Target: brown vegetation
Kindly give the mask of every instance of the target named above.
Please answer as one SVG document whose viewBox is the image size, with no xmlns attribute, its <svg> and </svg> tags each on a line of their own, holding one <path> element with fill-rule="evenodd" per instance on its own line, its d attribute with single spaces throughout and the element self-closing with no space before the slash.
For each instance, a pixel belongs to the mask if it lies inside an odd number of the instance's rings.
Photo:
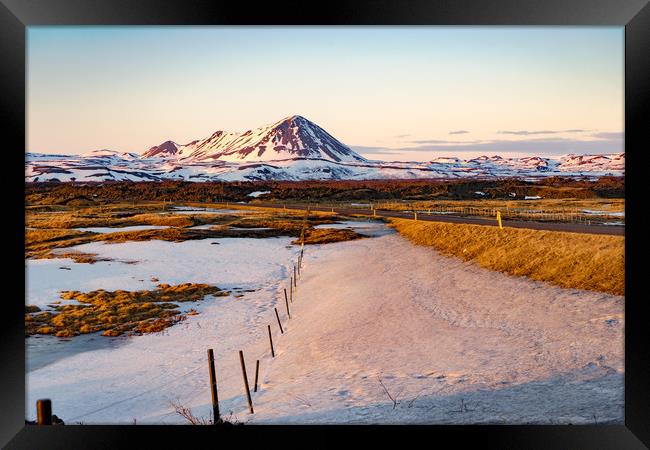
<svg viewBox="0 0 650 450">
<path fill-rule="evenodd" d="M 322 244 L 346 241 L 363 238 L 363 236 L 352 230 L 344 229 L 323 228 L 317 229 L 313 228 L 305 229 L 304 238 L 304 245 L 315 244 Z M 303 242 L 301 237 L 291 243 L 296 244 L 300 244 Z"/>
<path fill-rule="evenodd" d="M 523 276 L 569 288 L 584 289 L 624 295 L 624 237 L 508 228 L 500 229 L 495 226 L 486 226 L 417 221 L 402 219 L 391 219 L 390 224 L 401 234 L 416 244 L 431 246 L 442 253 L 474 261 L 483 267 L 518 276 Z"/>
<path fill-rule="evenodd" d="M 511 192 L 516 192 L 518 196 L 529 196 L 540 195 L 546 198 L 623 198 L 625 185 L 623 177 L 602 177 L 597 180 L 583 180 L 571 178 L 551 177 L 534 182 L 517 179 L 478 179 L 466 180 L 444 179 L 418 180 L 360 180 L 284 181 L 210 182 L 197 183 L 176 181 L 146 182 L 59 183 L 55 182 L 26 183 L 26 204 L 31 205 L 99 205 L 121 203 L 128 201 L 174 201 L 211 202 L 226 201 L 252 201 L 248 194 L 255 191 L 272 191 L 263 200 L 286 200 L 317 201 L 399 199 L 472 199 L 475 191 L 485 191 L 489 198 L 507 198 Z"/>
<path fill-rule="evenodd" d="M 299 211 L 279 211 L 275 209 L 260 209 L 247 207 L 247 214 L 209 214 L 163 215 L 152 212 L 124 217 L 126 213 L 122 210 L 110 210 L 106 207 L 95 207 L 77 211 L 65 210 L 57 213 L 37 211 L 28 211 L 27 222 L 35 228 L 26 230 L 25 250 L 27 258 L 58 258 L 69 257 L 78 262 L 92 263 L 97 261 L 97 255 L 87 253 L 75 252 L 60 253 L 53 250 L 99 241 L 115 243 L 131 241 L 144 241 L 156 239 L 175 242 L 211 238 L 238 237 L 261 238 L 284 236 L 299 237 L 302 229 L 321 224 L 334 223 L 330 213 L 312 213 L 308 215 Z M 117 227 L 109 233 L 84 232 L 69 228 L 90 226 Z M 121 226 L 142 225 L 166 225 L 170 228 L 143 230 L 119 231 Z M 214 224 L 210 229 L 190 229 L 189 226 Z"/>
<path fill-rule="evenodd" d="M 179 313 L 177 302 L 200 301 L 207 295 L 226 296 L 230 294 L 215 286 L 204 284 L 185 283 L 174 286 L 160 283 L 155 291 L 127 291 L 121 290 L 113 291 L 97 290 L 86 293 L 75 291 L 63 291 L 60 297 L 65 300 L 75 300 L 78 304 L 55 305 L 54 312 L 47 311 L 33 314 L 28 311 L 25 315 L 25 336 L 37 334 L 49 334 L 61 337 L 68 337 L 88 333 L 103 331 L 105 336 L 117 336 L 123 333 L 137 334 L 158 332 L 180 321 L 185 320 L 185 316 Z"/>
</svg>

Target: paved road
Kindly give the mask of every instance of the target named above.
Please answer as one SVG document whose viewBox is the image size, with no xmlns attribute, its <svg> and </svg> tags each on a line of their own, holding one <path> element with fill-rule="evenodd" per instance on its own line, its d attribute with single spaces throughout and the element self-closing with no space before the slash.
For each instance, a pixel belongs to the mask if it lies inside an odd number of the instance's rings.
<svg viewBox="0 0 650 450">
<path fill-rule="evenodd" d="M 542 222 L 515 220 L 501 220 L 504 227 L 533 229 L 538 230 L 571 232 L 578 233 L 596 234 L 617 235 L 624 235 L 625 231 L 625 226 L 595 225 L 572 223 Z M 422 213 L 418 213 L 417 220 L 453 223 L 460 223 L 482 225 L 496 225 L 496 220 L 480 217 L 470 217 L 447 215 L 441 215 Z M 334 207 L 334 212 L 345 215 L 360 214 L 368 215 L 372 216 L 372 212 L 367 208 L 349 208 L 345 207 L 339 208 Z M 412 213 L 384 210 L 376 210 L 376 216 L 392 218 L 414 218 Z M 280 205 L 276 203 L 256 203 L 253 205 L 283 209 L 285 205 Z M 287 204 L 285 208 L 295 210 L 306 210 L 308 206 Z M 332 208 L 311 206 L 310 211 L 332 211 Z"/>
</svg>

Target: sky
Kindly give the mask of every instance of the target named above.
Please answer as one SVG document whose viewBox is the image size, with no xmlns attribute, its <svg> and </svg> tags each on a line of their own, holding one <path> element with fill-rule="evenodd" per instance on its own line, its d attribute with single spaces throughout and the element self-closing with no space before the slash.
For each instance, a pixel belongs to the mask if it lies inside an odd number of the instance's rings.
<svg viewBox="0 0 650 450">
<path fill-rule="evenodd" d="M 447 26 L 389 27 L 271 27 L 48 26 L 27 28 L 27 152 L 81 154 L 100 149 L 140 153 L 169 139 L 182 144 L 211 135 L 216 130 L 247 131 L 296 114 L 306 117 L 367 158 L 395 161 L 425 161 L 437 156 L 473 157 L 483 155 L 523 156 L 532 154 L 551 157 L 571 153 L 611 153 L 624 151 L 624 27 L 451 27 Z"/>
</svg>

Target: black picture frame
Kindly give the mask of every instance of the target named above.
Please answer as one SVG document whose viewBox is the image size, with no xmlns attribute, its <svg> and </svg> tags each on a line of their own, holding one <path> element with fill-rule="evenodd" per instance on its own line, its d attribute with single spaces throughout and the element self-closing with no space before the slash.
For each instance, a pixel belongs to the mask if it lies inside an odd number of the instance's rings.
<svg viewBox="0 0 650 450">
<path fill-rule="evenodd" d="M 6 222 L 8 239 L 3 246 L 7 267 L 16 267 L 24 275 L 24 213 L 24 168 L 26 73 L 26 27 L 40 25 L 525 25 L 577 26 L 612 25 L 625 26 L 625 85 L 626 209 L 626 246 L 625 426 L 441 426 L 293 427 L 289 434 L 286 427 L 253 427 L 113 426 L 25 426 L 25 361 L 23 312 L 24 284 L 13 283 L 16 289 L 3 299 L 6 323 L 1 330 L 2 364 L 0 390 L 0 444 L 13 449 L 39 449 L 130 448 L 143 438 L 146 448 L 181 448 L 197 444 L 196 439 L 207 439 L 215 445 L 223 444 L 222 438 L 246 432 L 242 446 L 271 443 L 339 445 L 350 438 L 352 433 L 383 441 L 388 433 L 425 439 L 424 443 L 439 447 L 456 446 L 467 443 L 496 448 L 600 448 L 604 449 L 645 448 L 650 445 L 650 396 L 648 386 L 650 367 L 646 298 L 642 293 L 644 276 L 643 213 L 644 149 L 650 100 L 650 7 L 647 0 L 503 0 L 490 2 L 478 0 L 370 0 L 314 2 L 310 4 L 294 0 L 249 4 L 245 2 L 186 0 L 0 0 L 0 115 L 3 139 L 2 185 L 6 210 L 12 221 Z M 319 441 L 305 440 L 304 432 L 317 433 Z M 6 276 L 7 284 L 14 279 Z"/>
</svg>

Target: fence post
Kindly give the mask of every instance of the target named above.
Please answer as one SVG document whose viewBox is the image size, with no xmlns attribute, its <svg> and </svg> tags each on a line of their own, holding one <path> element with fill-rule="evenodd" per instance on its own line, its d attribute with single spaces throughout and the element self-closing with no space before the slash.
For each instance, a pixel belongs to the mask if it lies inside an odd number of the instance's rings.
<svg viewBox="0 0 650 450">
<path fill-rule="evenodd" d="M 209 378 L 210 378 L 211 395 L 213 412 L 213 418 L 214 416 L 213 424 L 215 425 L 220 422 L 220 415 L 218 403 L 218 395 L 216 379 L 214 361 L 213 349 L 208 349 Z"/>
<path fill-rule="evenodd" d="M 293 285 L 291 277 L 290 280 L 290 297 L 292 303 L 293 293 Z"/>
<path fill-rule="evenodd" d="M 276 317 L 278 322 L 281 333 L 283 334 L 283 328 L 282 328 L 279 316 L 277 309 L 278 308 L 274 308 Z"/>
<path fill-rule="evenodd" d="M 294 271 L 294 275 L 293 279 L 294 283 L 294 287 L 297 287 L 296 282 L 296 266 L 294 265 L 293 267 Z"/>
<path fill-rule="evenodd" d="M 52 414 L 51 399 L 41 399 L 36 401 L 37 413 L 37 425 L 52 425 Z"/>
<path fill-rule="evenodd" d="M 417 221 L 417 213 L 418 212 L 414 211 L 414 218 L 413 220 Z"/>
<path fill-rule="evenodd" d="M 291 317 L 289 309 L 289 304 L 287 299 L 286 290 L 286 288 L 284 292 L 285 294 L 285 302 L 288 318 L 290 319 Z"/>
<path fill-rule="evenodd" d="M 254 392 L 257 392 L 258 379 L 259 367 L 259 360 L 260 359 L 256 360 L 256 368 L 255 375 L 254 388 Z"/>
<path fill-rule="evenodd" d="M 250 413 L 252 414 L 254 413 L 252 401 L 250 394 L 250 392 L 245 365 L 243 353 L 240 349 L 239 353 L 242 371 L 244 382 L 245 389 L 249 407 Z"/>
<path fill-rule="evenodd" d="M 270 344 L 271 349 L 272 357 L 275 357 L 273 345 L 271 329 L 270 325 L 267 325 L 268 329 L 269 338 Z"/>
</svg>

